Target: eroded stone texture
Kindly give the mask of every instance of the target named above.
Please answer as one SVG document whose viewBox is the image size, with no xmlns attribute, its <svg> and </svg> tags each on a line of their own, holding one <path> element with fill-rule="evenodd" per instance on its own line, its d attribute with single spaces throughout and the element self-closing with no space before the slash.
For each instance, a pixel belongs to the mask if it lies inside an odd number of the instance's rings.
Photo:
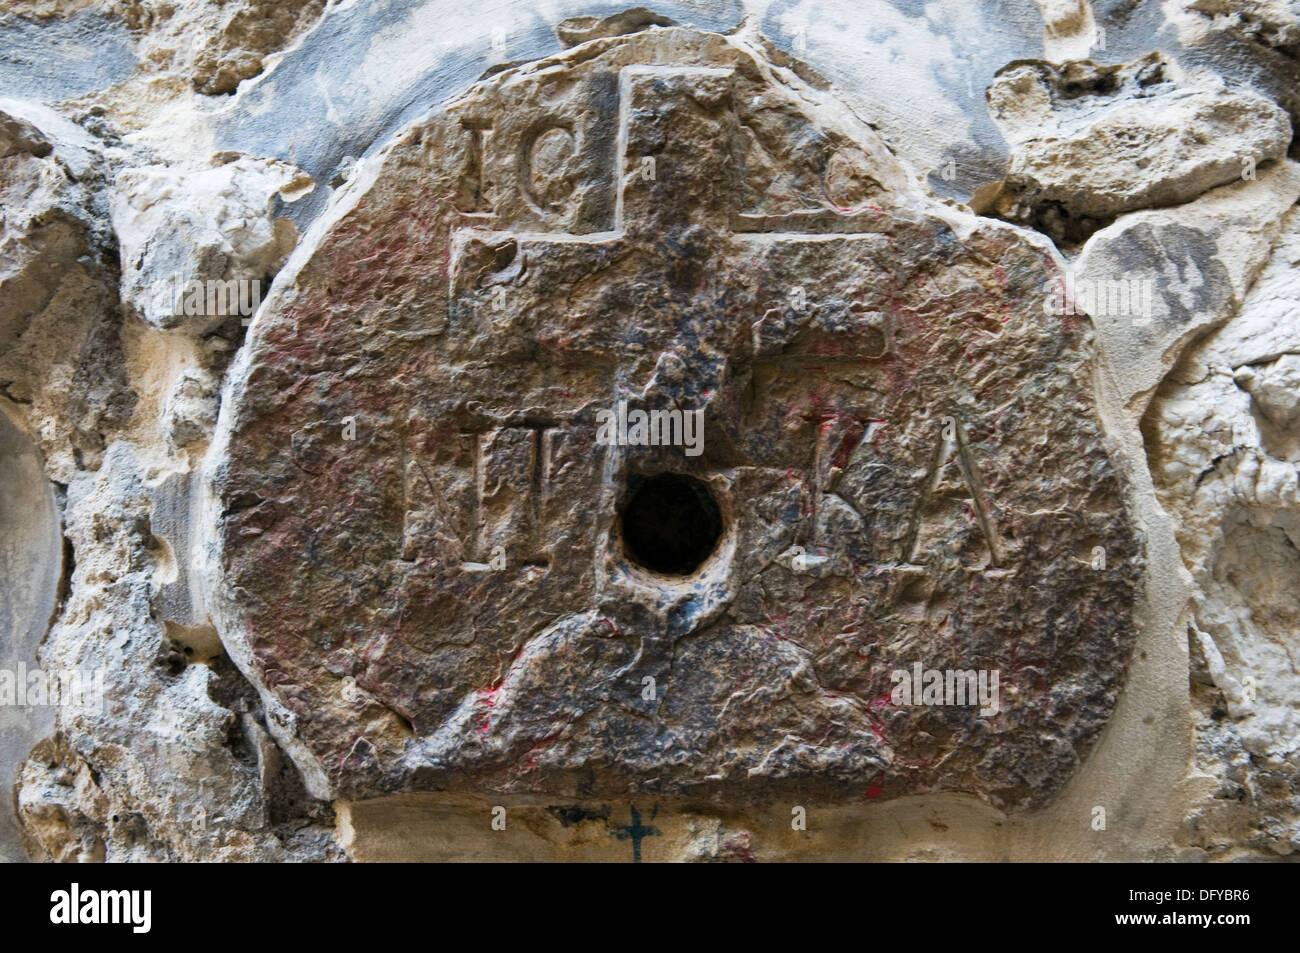
<svg viewBox="0 0 1300 953">
<path fill-rule="evenodd" d="M 0 667 L 14 675 L 36 669 L 36 651 L 45 634 L 57 602 L 63 557 L 59 520 L 53 488 L 45 477 L 38 452 L 19 424 L 18 409 L 0 397 L 0 635 Z M 31 747 L 49 732 L 54 720 L 52 708 L 15 705 L 13 698 L 0 705 L 0 790 L 11 791 L 19 768 Z M 0 810 L 0 860 L 12 862 L 24 859 L 20 837 L 10 809 Z"/>
<path fill-rule="evenodd" d="M 217 382 L 242 331 L 196 321 L 164 331 L 140 321 L 126 303 L 139 286 L 128 277 L 119 290 L 118 245 L 142 252 L 142 221 L 155 225 L 149 239 L 182 242 L 171 262 L 201 261 L 213 249 L 258 249 L 274 231 L 266 205 L 212 202 L 207 230 L 178 228 L 177 178 L 144 177 L 135 216 L 110 217 L 112 166 L 123 154 L 68 120 L 36 104 L 5 101 L 0 134 L 0 393 L 1 403 L 41 453 L 11 432 L 0 443 L 0 578 L 0 622 L 6 678 L 39 669 L 50 681 L 79 676 L 85 704 L 54 706 L 48 695 L 3 699 L 5 739 L 15 785 L 5 787 L 34 860 L 336 859 L 330 807 L 307 798 L 297 772 L 268 736 L 256 694 L 224 655 L 212 626 L 194 605 L 188 585 L 189 454 L 202 452 L 215 422 Z M 172 229 L 159 227 L 148 213 L 170 188 Z M 167 254 L 141 254 L 150 278 L 166 274 Z M 0 823 L 0 844 L 9 858 L 16 849 Z M 226 164 L 232 169 L 267 167 L 248 158 Z"/>
<path fill-rule="evenodd" d="M 122 20 L 134 34 L 138 44 L 137 57 L 153 71 L 171 69 L 184 72 L 198 92 L 209 95 L 233 93 L 241 81 L 262 73 L 267 57 L 289 44 L 296 36 L 315 22 L 325 5 L 324 0 L 238 0 L 234 2 L 173 3 L 156 0 L 127 0 L 123 2 L 78 4 L 82 6 L 103 6 Z M 57 4 L 54 9 L 41 10 L 39 15 L 65 15 L 70 12 L 64 4 Z"/>
<path fill-rule="evenodd" d="M 1286 0 L 1182 0 L 1185 9 L 1212 19 L 1215 27 L 1240 33 L 1270 48 L 1277 49 L 1292 56 L 1300 51 L 1300 12 L 1294 3 Z"/>
<path fill-rule="evenodd" d="M 132 861 L 333 859 L 339 856 L 330 836 L 332 809 L 306 796 L 298 775 L 267 734 L 264 714 L 251 687 L 219 651 L 205 656 L 150 613 L 156 595 L 175 571 L 175 555 L 154 533 L 153 520 L 159 510 L 139 476 L 144 466 L 128 441 L 114 441 L 97 472 L 79 474 L 68 488 L 65 531 L 75 554 L 69 597 L 41 652 L 40 662 L 47 671 L 78 671 L 100 679 L 103 694 L 89 693 L 82 703 L 59 708 L 55 735 L 35 747 L 21 771 L 16 804 L 35 859 Z"/>
<path fill-rule="evenodd" d="M 1256 164 L 1285 155 L 1291 139 L 1291 123 L 1284 109 L 1249 89 L 1231 89 L 1221 82 L 1191 81 L 1166 57 L 1156 52 L 1129 64 L 1100 66 L 1086 60 L 1055 65 L 1044 61 L 1013 63 L 1001 71 L 987 92 L 990 112 L 1012 147 L 1012 159 L 994 207 L 1005 217 L 1032 223 L 1058 240 L 1078 241 L 1122 212 L 1186 202 L 1212 187 L 1253 175 Z"/>
<path fill-rule="evenodd" d="M 0 260 L 0 394 L 28 408 L 31 426 L 51 476 L 65 483 L 79 467 L 96 468 L 103 451 L 106 431 L 127 422 L 136 400 L 126 384 L 116 307 L 117 269 L 110 251 L 111 237 L 95 209 L 103 179 L 99 158 L 87 133 L 48 110 L 27 106 L 32 118 L 0 113 Z"/>
<path fill-rule="evenodd" d="M 879 138 L 835 103 L 733 39 L 673 29 L 589 42 L 555 58 L 492 76 L 362 166 L 251 331 L 214 449 L 215 592 L 223 641 L 263 693 L 272 730 L 294 755 L 314 791 L 353 797 L 428 788 L 609 797 L 624 792 L 753 800 L 797 789 L 844 800 L 961 789 L 1010 810 L 1043 803 L 1073 771 L 1112 708 L 1132 645 L 1139 544 L 1093 410 L 1086 318 L 1044 315 L 1055 261 L 1012 228 L 925 205 Z M 620 513 L 649 476 L 668 472 L 699 480 L 722 512 L 722 537 L 692 575 L 649 572 L 627 552 Z M 634 408 L 703 410 L 704 449 L 598 446 L 596 413 L 625 400 Z M 893 706 L 891 671 L 924 668 L 999 671 L 1001 708 Z"/>
<path fill-rule="evenodd" d="M 1300 167 L 1286 159 L 1262 168 L 1254 180 L 1230 182 L 1176 209 L 1150 209 L 1128 215 L 1090 237 L 1073 265 L 1077 289 L 1086 282 L 1094 293 L 1092 321 L 1107 331 L 1099 347 L 1119 388 L 1140 411 L 1188 343 L 1236 313 L 1266 262 L 1280 231 L 1280 219 L 1300 196 Z M 1112 301 L 1111 291 L 1120 281 L 1150 290 L 1150 307 L 1131 294 L 1126 308 L 1122 300 Z"/>
<path fill-rule="evenodd" d="M 1293 314 L 1300 287 L 1300 211 L 1288 212 L 1272 255 L 1237 315 L 1225 326 L 1189 351 L 1160 388 L 1144 423 L 1153 475 L 1163 505 L 1178 516 L 1182 557 L 1197 586 L 1188 631 L 1193 660 L 1192 681 L 1198 716 L 1198 766 L 1220 782 L 1214 797 L 1189 815 L 1181 838 L 1189 848 L 1218 858 L 1250 851 L 1292 856 L 1300 847 L 1300 819 L 1295 790 L 1300 749 L 1300 718 L 1297 714 L 1297 595 L 1300 591 L 1300 482 L 1300 427 L 1294 414 L 1296 354 L 1300 354 L 1300 329 Z"/>
<path fill-rule="evenodd" d="M 199 334 L 208 333 L 234 315 L 247 316 L 260 297 L 260 290 L 278 270 L 298 239 L 295 226 L 273 213 L 276 198 L 294 200 L 312 189 L 313 181 L 285 162 L 219 154 L 207 168 L 179 168 L 164 166 L 128 168 L 117 174 L 111 212 L 123 263 L 122 295 L 148 323 L 161 328 L 172 328 L 188 320 Z M 231 288 L 209 315 L 205 292 L 203 313 L 185 307 L 189 282 L 221 282 Z M 240 283 L 257 282 L 258 296 L 238 291 Z"/>
</svg>

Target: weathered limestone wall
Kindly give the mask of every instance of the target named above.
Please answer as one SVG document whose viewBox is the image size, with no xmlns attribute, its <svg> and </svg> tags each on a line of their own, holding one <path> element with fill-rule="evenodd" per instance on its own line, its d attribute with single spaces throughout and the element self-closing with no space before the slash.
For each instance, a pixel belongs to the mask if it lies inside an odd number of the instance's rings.
<svg viewBox="0 0 1300 953">
<path fill-rule="evenodd" d="M 1279 859 L 1299 856 L 1300 463 L 1300 10 L 1279 1 L 690 0 L 634 10 L 599 2 L 9 2 L 0 14 L 0 715 L 3 857 L 45 860 L 284 860 Z M 894 672 L 914 665 L 998 676 L 996 705 L 934 706 L 897 696 Z M 701 413 L 696 450 L 600 437 L 618 406 Z"/>
</svg>

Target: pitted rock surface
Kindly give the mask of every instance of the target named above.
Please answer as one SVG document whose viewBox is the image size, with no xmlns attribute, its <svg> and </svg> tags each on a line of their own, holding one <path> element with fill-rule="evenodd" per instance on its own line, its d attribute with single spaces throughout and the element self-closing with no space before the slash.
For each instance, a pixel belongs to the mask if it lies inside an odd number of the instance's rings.
<svg viewBox="0 0 1300 953">
<path fill-rule="evenodd" d="M 1036 807 L 1061 788 L 1099 733 L 1119 693 L 1133 641 L 1141 546 L 1094 406 L 1088 318 L 1046 313 L 1055 262 L 1014 228 L 927 203 L 870 126 L 738 40 L 676 28 L 603 39 L 489 77 L 362 165 L 288 265 L 250 331 L 219 426 L 210 513 L 219 629 L 231 655 L 262 692 L 272 728 L 321 796 L 361 797 L 420 789 L 604 798 L 629 793 L 758 801 L 797 791 L 845 801 L 944 790 L 971 792 L 1006 810 Z M 659 540 L 702 537 L 693 521 L 713 502 L 721 523 L 692 572 L 660 574 L 626 540 L 624 514 L 636 492 L 664 473 L 698 497 L 661 507 Z M 703 450 L 598 443 L 598 411 L 703 410 Z M 894 705 L 892 671 L 924 669 L 998 671 L 1001 706 Z"/>
</svg>

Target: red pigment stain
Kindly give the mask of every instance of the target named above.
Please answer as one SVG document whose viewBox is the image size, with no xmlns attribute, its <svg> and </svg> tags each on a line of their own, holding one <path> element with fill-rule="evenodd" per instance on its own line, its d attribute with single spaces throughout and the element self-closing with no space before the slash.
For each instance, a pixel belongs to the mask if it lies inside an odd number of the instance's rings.
<svg viewBox="0 0 1300 953">
<path fill-rule="evenodd" d="M 565 732 L 563 727 L 550 735 L 540 740 L 529 749 L 526 755 L 526 767 L 531 770 L 536 768 L 537 756 L 539 752 L 546 748 L 551 746 Z"/>
<path fill-rule="evenodd" d="M 893 707 L 892 697 L 889 694 L 883 697 L 875 699 L 867 703 L 867 708 L 872 711 L 878 711 L 882 709 Z"/>
<path fill-rule="evenodd" d="M 476 703 L 490 710 L 485 712 L 476 725 L 476 729 L 481 733 L 486 733 L 490 730 L 491 710 L 495 705 L 496 696 L 504 681 L 504 676 L 494 684 L 484 689 L 478 689 Z"/>
<path fill-rule="evenodd" d="M 867 798 L 874 799 L 880 796 L 884 789 L 880 785 L 874 784 L 868 787 L 865 793 Z"/>
<path fill-rule="evenodd" d="M 850 457 L 858 445 L 868 422 L 865 418 L 853 417 L 832 459 L 832 467 L 838 468 L 842 470 L 847 467 Z"/>
<path fill-rule="evenodd" d="M 750 836 L 747 832 L 727 840 L 721 854 L 724 856 L 737 859 L 744 863 L 753 863 L 757 862 L 750 845 Z"/>
</svg>

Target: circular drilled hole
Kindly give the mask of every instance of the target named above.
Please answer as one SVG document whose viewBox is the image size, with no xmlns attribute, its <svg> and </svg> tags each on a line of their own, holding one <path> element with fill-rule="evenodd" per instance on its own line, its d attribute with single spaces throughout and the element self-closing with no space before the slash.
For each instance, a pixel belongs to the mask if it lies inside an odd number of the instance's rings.
<svg viewBox="0 0 1300 953">
<path fill-rule="evenodd" d="M 693 477 L 665 472 L 645 479 L 631 493 L 621 515 L 624 552 L 634 563 L 656 572 L 673 575 L 687 575 L 695 571 L 712 552 L 722 533 L 723 523 L 720 509 L 705 483 Z"/>
</svg>

